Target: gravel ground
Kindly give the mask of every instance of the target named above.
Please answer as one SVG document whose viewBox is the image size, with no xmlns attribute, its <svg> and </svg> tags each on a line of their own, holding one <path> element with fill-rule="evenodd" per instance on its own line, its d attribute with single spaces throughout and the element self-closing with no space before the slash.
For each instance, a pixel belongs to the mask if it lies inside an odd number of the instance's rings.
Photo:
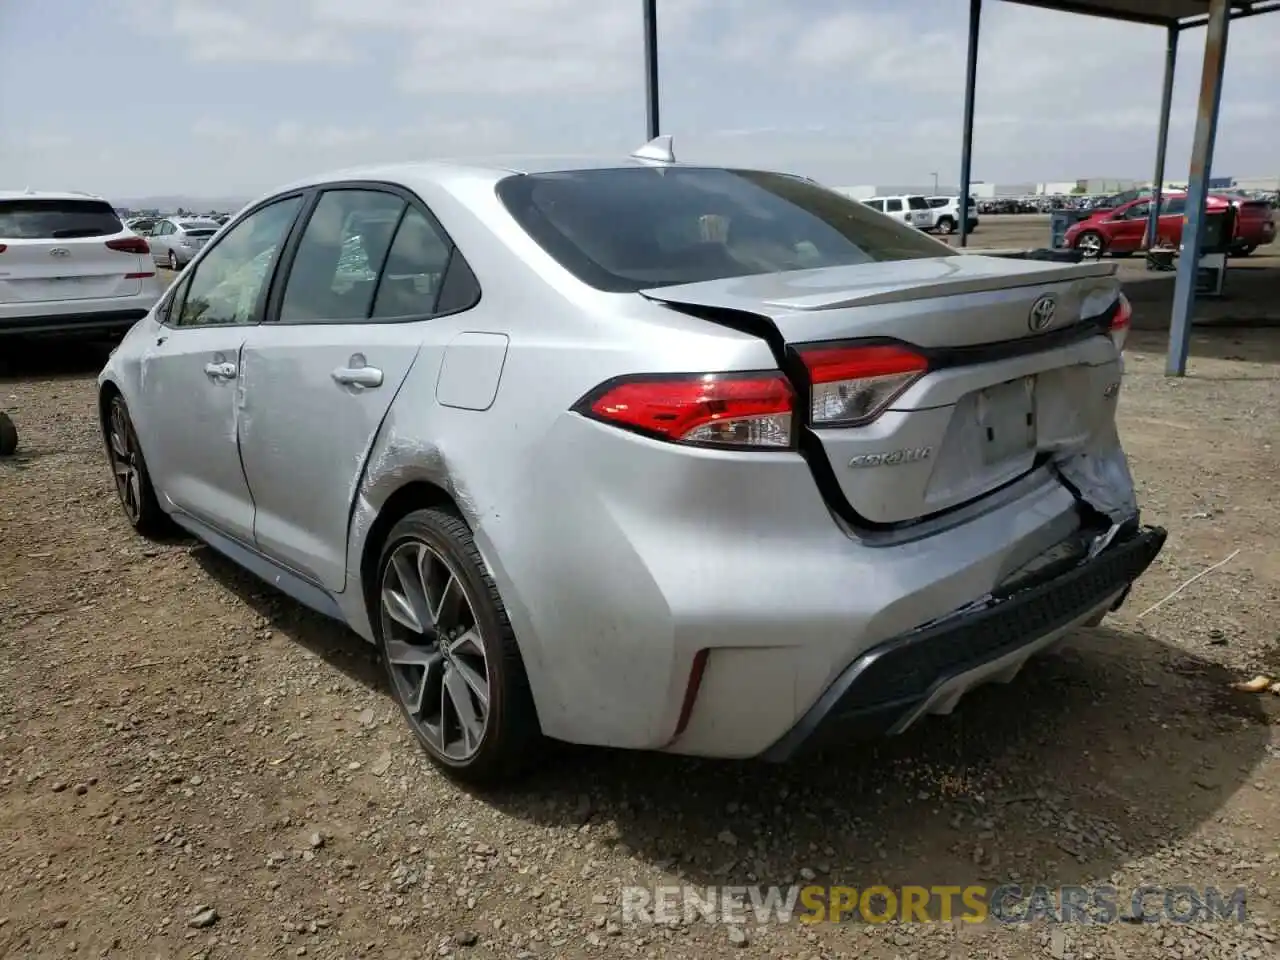
<svg viewBox="0 0 1280 960">
<path fill-rule="evenodd" d="M 1134 336 L 1121 422 L 1149 518 L 1171 528 L 1169 546 L 1121 612 L 1033 665 L 1011 685 L 978 690 L 953 717 L 932 719 L 903 737 L 777 768 L 566 748 L 518 791 L 472 795 L 439 776 L 410 742 L 369 647 L 188 541 L 155 546 L 131 535 L 116 506 L 93 416 L 93 375 L 103 356 L 89 349 L 48 349 L 14 357 L 0 399 L 21 427 L 22 454 L 0 466 L 0 957 L 582 957 L 971 958 L 1258 958 L 1279 956 L 1280 696 L 1234 692 L 1230 684 L 1260 672 L 1279 673 L 1280 551 L 1277 547 L 1280 389 L 1273 331 L 1198 334 L 1193 378 L 1164 380 L 1158 337 Z M 1111 883 L 1125 892 L 1143 883 L 1248 889 L 1246 924 L 863 924 L 623 925 L 619 890 L 625 885 L 812 882 L 849 884 Z M 1146 616 L 1138 616 L 1188 578 L 1239 550 L 1231 559 Z"/>
</svg>

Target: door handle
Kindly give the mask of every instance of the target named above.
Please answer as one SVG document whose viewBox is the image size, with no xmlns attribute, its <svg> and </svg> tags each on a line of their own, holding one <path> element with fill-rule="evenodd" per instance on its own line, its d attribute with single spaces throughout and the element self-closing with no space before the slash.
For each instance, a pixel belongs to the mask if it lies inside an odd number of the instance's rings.
<svg viewBox="0 0 1280 960">
<path fill-rule="evenodd" d="M 382 385 L 384 377 L 383 372 L 377 368 L 365 366 L 361 367 L 339 367 L 332 372 L 332 378 L 340 385 L 364 388 L 375 388 Z"/>
<path fill-rule="evenodd" d="M 228 362 L 217 363 L 211 362 L 204 365 L 204 372 L 212 379 L 221 379 L 226 380 L 233 379 L 237 373 L 237 368 L 235 364 Z"/>
</svg>

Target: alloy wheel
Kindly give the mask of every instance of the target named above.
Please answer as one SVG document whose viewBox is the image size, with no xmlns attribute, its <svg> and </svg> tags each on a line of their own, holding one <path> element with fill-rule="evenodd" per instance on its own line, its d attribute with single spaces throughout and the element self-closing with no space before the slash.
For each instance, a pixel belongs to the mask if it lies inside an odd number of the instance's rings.
<svg viewBox="0 0 1280 960">
<path fill-rule="evenodd" d="M 1078 247 L 1086 258 L 1096 258 L 1101 256 L 1102 248 L 1102 244 L 1101 237 L 1096 234 L 1088 233 L 1080 237 Z"/>
<path fill-rule="evenodd" d="M 128 518 L 135 526 L 139 523 L 142 511 L 142 492 L 137 441 L 130 420 L 122 402 L 118 399 L 111 403 L 108 440 L 109 454 L 118 495 Z"/>
<path fill-rule="evenodd" d="M 470 596 L 461 576 L 441 553 L 421 540 L 411 539 L 397 546 L 385 565 L 380 592 L 380 611 L 385 653 L 395 692 L 417 732 L 438 755 L 449 761 L 463 763 L 475 755 L 484 740 L 490 712 L 490 677 L 481 628 Z"/>
</svg>

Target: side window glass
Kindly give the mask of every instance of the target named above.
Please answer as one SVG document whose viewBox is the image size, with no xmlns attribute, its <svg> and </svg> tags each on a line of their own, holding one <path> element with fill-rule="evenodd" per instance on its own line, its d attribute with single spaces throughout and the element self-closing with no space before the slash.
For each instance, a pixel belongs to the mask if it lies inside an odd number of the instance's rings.
<svg viewBox="0 0 1280 960">
<path fill-rule="evenodd" d="M 191 281 L 191 277 L 187 276 L 160 305 L 157 311 L 156 319 L 163 324 L 172 325 L 180 314 L 181 308 Z"/>
<path fill-rule="evenodd" d="M 176 326 L 244 325 L 259 322 L 258 307 L 284 240 L 301 207 L 302 197 L 291 197 L 260 209 L 219 237 L 197 265 L 174 321 Z"/>
<path fill-rule="evenodd" d="M 1173 197 L 1162 200 L 1162 215 L 1183 215 L 1185 211 L 1185 197 Z"/>
<path fill-rule="evenodd" d="M 379 274 L 406 204 L 400 197 L 390 193 L 365 190 L 331 190 L 322 195 L 309 219 L 290 267 L 279 315 L 280 322 L 361 321 L 367 318 L 377 290 Z"/>
<path fill-rule="evenodd" d="M 903 208 L 902 201 L 899 199 L 892 199 L 887 201 L 887 210 L 890 212 L 901 212 Z"/>
<path fill-rule="evenodd" d="M 446 269 L 449 265 L 451 244 L 419 210 L 411 208 L 405 215 L 392 243 L 381 278 L 372 317 L 381 319 L 431 315 L 435 311 Z"/>
<path fill-rule="evenodd" d="M 1148 218 L 1150 211 L 1150 201 L 1136 204 L 1128 209 L 1126 213 L 1126 218 L 1132 220 Z"/>
</svg>

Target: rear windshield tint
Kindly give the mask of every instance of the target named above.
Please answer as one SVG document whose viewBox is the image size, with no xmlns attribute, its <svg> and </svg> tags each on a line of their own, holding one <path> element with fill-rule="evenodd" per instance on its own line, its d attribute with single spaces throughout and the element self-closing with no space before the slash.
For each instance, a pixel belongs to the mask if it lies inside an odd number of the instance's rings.
<svg viewBox="0 0 1280 960">
<path fill-rule="evenodd" d="M 714 168 L 638 167 L 512 176 L 499 182 L 496 192 L 512 216 L 559 263 L 585 283 L 611 292 L 634 292 L 647 288 L 774 272 L 955 255 L 949 247 L 911 227 L 897 223 L 840 194 L 798 178 L 780 174 Z"/>
<path fill-rule="evenodd" d="M 910 209 L 917 210 L 926 210 L 931 208 L 928 202 L 923 196 L 914 196 L 908 198 L 908 205 Z"/>
<path fill-rule="evenodd" d="M 190 227 L 183 230 L 188 236 L 200 238 L 201 237 L 209 237 L 217 233 L 216 228 L 202 227 L 196 228 Z"/>
<path fill-rule="evenodd" d="M 946 207 L 950 201 L 946 198 L 935 197 L 937 198 L 930 198 L 928 202 L 931 207 L 936 208 Z"/>
<path fill-rule="evenodd" d="M 111 206 L 103 201 L 67 199 L 25 199 L 0 200 L 0 239 L 66 239 L 112 235 L 123 231 L 122 224 Z"/>
</svg>

